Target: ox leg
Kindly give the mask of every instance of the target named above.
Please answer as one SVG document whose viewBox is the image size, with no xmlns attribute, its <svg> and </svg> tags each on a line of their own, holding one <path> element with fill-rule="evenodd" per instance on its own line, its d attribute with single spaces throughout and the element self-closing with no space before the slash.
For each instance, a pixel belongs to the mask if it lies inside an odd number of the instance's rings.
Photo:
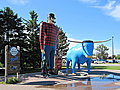
<svg viewBox="0 0 120 90">
<path fill-rule="evenodd" d="M 78 61 L 77 65 L 78 63 L 78 70 L 80 70 L 80 63 Z"/>
<path fill-rule="evenodd" d="M 68 60 L 67 59 L 66 66 L 66 70 L 68 73 L 70 61 Z"/>
<path fill-rule="evenodd" d="M 90 73 L 91 61 L 91 59 L 88 59 L 87 62 L 88 73 Z"/>
<path fill-rule="evenodd" d="M 73 59 L 72 62 L 72 73 L 75 74 L 75 70 L 76 64 L 76 59 Z"/>
</svg>

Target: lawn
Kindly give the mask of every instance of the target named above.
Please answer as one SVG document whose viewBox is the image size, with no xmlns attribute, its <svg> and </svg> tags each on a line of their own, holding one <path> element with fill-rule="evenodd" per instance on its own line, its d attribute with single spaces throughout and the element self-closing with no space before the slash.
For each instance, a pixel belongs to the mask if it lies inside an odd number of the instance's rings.
<svg viewBox="0 0 120 90">
<path fill-rule="evenodd" d="M 91 69 L 101 69 L 114 70 L 120 70 L 120 66 L 91 66 Z M 86 67 L 86 68 L 88 67 L 84 66 L 82 67 Z"/>
<path fill-rule="evenodd" d="M 114 70 L 120 70 L 120 66 L 91 66 L 91 69 L 101 69 Z M 66 69 L 65 65 L 63 68 L 62 66 L 62 69 Z M 87 68 L 87 66 L 83 66 L 81 67 Z M 69 68 L 71 68 L 70 66 Z"/>
<path fill-rule="evenodd" d="M 4 82 L 0 82 L 0 84 L 7 84 Z"/>
</svg>

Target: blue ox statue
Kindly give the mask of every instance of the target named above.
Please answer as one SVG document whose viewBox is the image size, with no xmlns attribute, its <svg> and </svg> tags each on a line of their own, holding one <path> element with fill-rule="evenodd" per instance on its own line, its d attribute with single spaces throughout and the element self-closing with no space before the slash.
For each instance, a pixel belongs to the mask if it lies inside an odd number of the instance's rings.
<svg viewBox="0 0 120 90">
<path fill-rule="evenodd" d="M 75 74 L 75 67 L 77 63 L 78 65 L 78 70 L 80 70 L 80 64 L 84 64 L 86 62 L 87 63 L 88 73 L 90 72 L 90 68 L 92 59 L 91 60 L 92 56 L 94 47 L 94 43 L 100 43 L 110 41 L 111 39 L 103 41 L 93 41 L 89 40 L 81 41 L 72 41 L 68 40 L 71 42 L 78 43 L 82 43 L 82 48 L 80 44 L 78 44 L 74 47 L 72 47 L 72 48 L 68 50 L 67 55 L 66 61 L 67 59 L 66 66 L 67 67 L 66 70 L 67 72 L 69 68 L 69 64 L 71 60 L 72 62 L 72 73 Z"/>
</svg>

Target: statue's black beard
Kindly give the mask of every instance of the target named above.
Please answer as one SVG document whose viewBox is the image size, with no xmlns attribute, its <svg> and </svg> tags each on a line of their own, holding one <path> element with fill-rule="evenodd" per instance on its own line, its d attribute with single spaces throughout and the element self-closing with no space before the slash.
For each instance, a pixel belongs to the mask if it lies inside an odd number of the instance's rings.
<svg viewBox="0 0 120 90">
<path fill-rule="evenodd" d="M 51 21 L 54 23 L 56 23 L 56 21 Z"/>
</svg>

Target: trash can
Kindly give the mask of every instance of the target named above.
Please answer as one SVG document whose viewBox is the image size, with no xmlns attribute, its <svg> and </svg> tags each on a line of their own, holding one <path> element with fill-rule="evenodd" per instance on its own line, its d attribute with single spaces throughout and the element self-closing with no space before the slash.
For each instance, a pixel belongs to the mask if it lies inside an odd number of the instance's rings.
<svg viewBox="0 0 120 90">
<path fill-rule="evenodd" d="M 62 56 L 55 56 L 55 69 L 61 69 L 62 67 Z"/>
</svg>

